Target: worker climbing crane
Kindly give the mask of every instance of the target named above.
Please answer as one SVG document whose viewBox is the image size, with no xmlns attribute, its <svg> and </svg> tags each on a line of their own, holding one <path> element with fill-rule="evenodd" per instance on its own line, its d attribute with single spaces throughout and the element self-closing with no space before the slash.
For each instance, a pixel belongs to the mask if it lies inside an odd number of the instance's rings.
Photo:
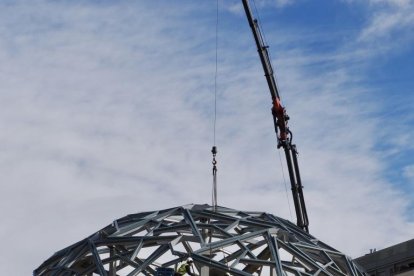
<svg viewBox="0 0 414 276">
<path fill-rule="evenodd" d="M 308 233 L 309 231 L 308 227 L 309 223 L 304 198 L 303 191 L 297 157 L 298 151 L 297 153 L 296 145 L 292 143 L 292 133 L 287 125 L 289 118 L 285 108 L 282 106 L 280 97 L 272 66 L 268 52 L 268 47 L 264 42 L 258 21 L 253 17 L 248 0 L 242 0 L 244 9 L 250 26 L 252 30 L 254 38 L 270 92 L 272 100 L 272 113 L 277 139 L 277 148 L 284 148 L 288 169 L 297 220 L 297 225 Z"/>
</svg>

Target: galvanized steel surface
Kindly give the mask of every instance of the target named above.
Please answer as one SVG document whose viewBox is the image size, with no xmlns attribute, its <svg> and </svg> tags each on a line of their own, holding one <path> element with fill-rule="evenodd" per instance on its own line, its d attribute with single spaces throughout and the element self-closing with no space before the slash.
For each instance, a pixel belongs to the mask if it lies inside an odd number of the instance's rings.
<svg viewBox="0 0 414 276">
<path fill-rule="evenodd" d="M 291 222 L 264 212 L 246 212 L 218 206 L 216 210 L 210 205 L 188 205 L 164 210 L 132 214 L 119 219 L 89 237 L 56 253 L 33 272 L 36 275 L 154 275 L 159 267 L 175 267 L 190 256 L 194 259 L 196 272 L 200 272 L 202 267 L 209 267 L 210 275 L 224 275 L 225 271 L 235 275 L 364 275 L 362 271 L 351 259 L 305 232 Z"/>
</svg>

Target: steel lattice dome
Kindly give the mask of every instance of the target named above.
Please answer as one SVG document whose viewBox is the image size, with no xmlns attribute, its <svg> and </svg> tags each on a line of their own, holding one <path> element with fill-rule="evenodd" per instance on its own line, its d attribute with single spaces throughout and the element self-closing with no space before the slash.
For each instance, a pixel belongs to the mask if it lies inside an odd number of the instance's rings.
<svg viewBox="0 0 414 276">
<path fill-rule="evenodd" d="M 347 256 L 303 231 L 291 222 L 268 213 L 241 211 L 223 207 L 214 207 L 207 205 L 188 205 L 164 210 L 132 214 L 116 220 L 111 224 L 90 236 L 54 254 L 34 271 L 34 275 L 155 275 L 163 268 L 175 268 L 190 255 L 194 261 L 195 273 L 205 275 L 224 275 L 225 271 L 235 275 L 364 275 L 363 271 Z"/>
</svg>

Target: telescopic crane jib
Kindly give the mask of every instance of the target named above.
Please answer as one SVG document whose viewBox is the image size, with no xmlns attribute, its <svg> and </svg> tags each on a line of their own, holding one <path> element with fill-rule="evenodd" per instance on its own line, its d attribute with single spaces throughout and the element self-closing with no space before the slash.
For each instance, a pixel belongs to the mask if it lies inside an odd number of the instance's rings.
<svg viewBox="0 0 414 276">
<path fill-rule="evenodd" d="M 272 114 L 278 143 L 277 148 L 284 148 L 288 169 L 297 220 L 297 225 L 307 232 L 309 232 L 308 227 L 309 223 L 303 194 L 303 187 L 301 181 L 297 157 L 297 152 L 296 145 L 292 144 L 292 133 L 287 125 L 289 118 L 284 107 L 282 106 L 276 82 L 274 76 L 274 72 L 270 60 L 268 52 L 268 46 L 264 44 L 264 42 L 258 22 L 253 16 L 249 4 L 249 0 L 242 0 L 244 9 L 250 26 L 252 30 L 254 38 L 258 51 L 272 99 Z"/>
</svg>

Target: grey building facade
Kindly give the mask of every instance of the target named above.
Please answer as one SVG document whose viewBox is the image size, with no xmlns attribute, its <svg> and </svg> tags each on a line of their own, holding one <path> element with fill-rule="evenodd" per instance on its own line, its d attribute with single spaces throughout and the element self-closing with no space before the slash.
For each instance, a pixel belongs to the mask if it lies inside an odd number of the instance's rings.
<svg viewBox="0 0 414 276">
<path fill-rule="evenodd" d="M 398 244 L 392 246 L 384 249 L 372 252 L 364 256 L 355 259 L 354 261 L 364 268 L 369 275 L 374 276 L 387 276 L 391 275 L 406 276 L 414 276 L 414 239 Z"/>
</svg>

